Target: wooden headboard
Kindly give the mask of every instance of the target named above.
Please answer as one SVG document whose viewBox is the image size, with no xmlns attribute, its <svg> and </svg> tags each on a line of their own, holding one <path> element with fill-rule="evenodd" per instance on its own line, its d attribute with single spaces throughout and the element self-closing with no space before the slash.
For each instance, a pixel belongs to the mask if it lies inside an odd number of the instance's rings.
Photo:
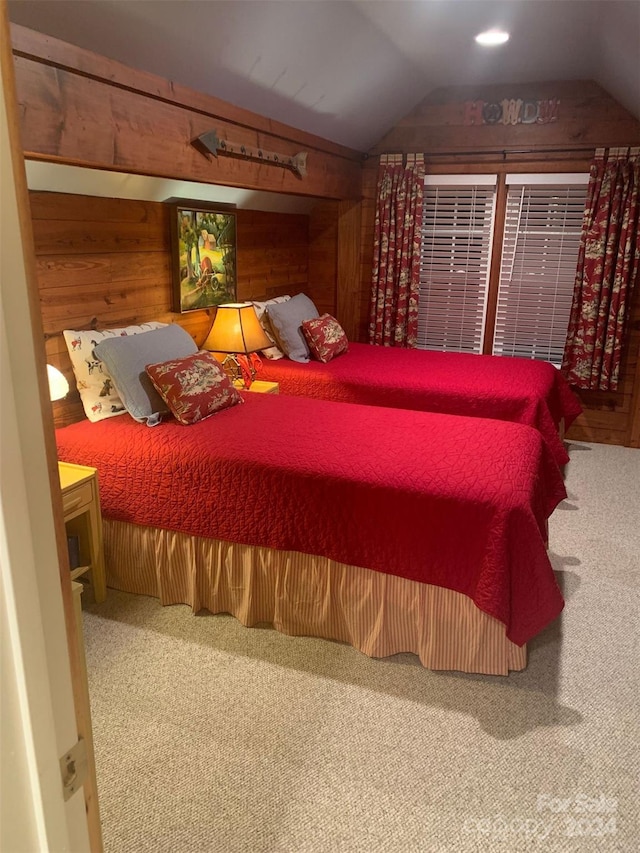
<svg viewBox="0 0 640 853">
<path fill-rule="evenodd" d="M 152 202 L 40 192 L 30 192 L 30 198 L 40 299 L 48 362 L 62 370 L 72 389 L 65 400 L 53 404 L 56 428 L 85 418 L 62 333 L 63 329 L 101 329 L 127 326 L 155 320 L 180 323 L 201 346 L 213 319 L 207 310 L 178 314 L 171 311 L 172 295 L 169 205 Z M 288 293 L 309 292 L 309 216 L 238 210 L 237 226 L 238 300 L 261 300 Z"/>
</svg>

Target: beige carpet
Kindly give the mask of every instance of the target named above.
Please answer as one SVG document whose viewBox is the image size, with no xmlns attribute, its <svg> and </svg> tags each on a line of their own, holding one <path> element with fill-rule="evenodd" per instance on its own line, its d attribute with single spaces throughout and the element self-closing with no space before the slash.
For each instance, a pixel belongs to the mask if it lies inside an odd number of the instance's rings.
<svg viewBox="0 0 640 853">
<path fill-rule="evenodd" d="M 640 558 L 640 450 L 573 443 L 567 474 L 568 499 L 555 512 L 550 522 L 551 553 L 567 602 L 563 616 L 532 643 L 528 669 L 505 678 L 429 672 L 411 654 L 375 661 L 344 645 L 310 638 L 288 638 L 271 629 L 245 629 L 230 616 L 193 615 L 186 606 L 161 607 L 155 600 L 111 591 L 105 604 L 85 607 L 85 629 L 104 840 L 106 853 L 186 853 L 198 851 L 277 853 L 488 851 L 635 851 L 639 849 L 638 802 L 639 755 L 638 602 Z"/>
</svg>

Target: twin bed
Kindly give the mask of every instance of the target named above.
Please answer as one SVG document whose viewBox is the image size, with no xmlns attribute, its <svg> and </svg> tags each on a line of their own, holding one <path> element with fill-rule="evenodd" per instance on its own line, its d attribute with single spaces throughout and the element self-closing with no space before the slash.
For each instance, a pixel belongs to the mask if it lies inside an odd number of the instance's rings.
<svg viewBox="0 0 640 853">
<path fill-rule="evenodd" d="M 526 643 L 558 615 L 564 605 L 546 551 L 546 520 L 565 493 L 562 478 L 546 442 L 536 429 L 508 422 L 247 392 L 242 403 L 186 428 L 171 419 L 152 429 L 125 414 L 93 424 L 84 421 L 57 431 L 59 459 L 96 467 L 100 484 L 109 586 L 159 597 L 163 604 L 182 602 L 197 610 L 232 613 L 246 625 L 269 622 L 284 633 L 312 635 L 345 641 L 375 657 L 410 650 L 428 667 L 503 675 L 526 666 Z"/>
<path fill-rule="evenodd" d="M 577 415 L 580 407 L 559 373 L 550 365 L 519 360 L 392 349 L 349 343 L 349 351 L 327 362 L 266 361 L 259 378 L 279 382 L 279 396 L 234 391 L 213 357 L 197 353 L 194 343 L 179 327 L 149 324 L 101 333 L 65 332 L 88 419 L 56 431 L 59 459 L 97 468 L 100 487 L 108 585 L 125 591 L 156 596 L 163 604 L 186 603 L 194 609 L 233 613 L 245 626 L 268 622 L 284 633 L 313 635 L 347 642 L 372 657 L 412 651 L 430 668 L 503 675 L 526 666 L 526 643 L 559 615 L 564 604 L 546 551 L 547 519 L 566 493 L 559 467 L 568 459 L 558 429 Z M 193 372 L 197 364 L 224 386 L 225 408 L 186 427 L 178 422 L 185 411 L 194 411 L 194 396 L 203 383 Z M 152 414 L 163 402 L 149 385 L 156 361 L 178 396 L 173 418 Z M 107 367 L 124 404 L 116 397 L 103 404 L 104 372 L 92 390 L 90 381 Z"/>
<path fill-rule="evenodd" d="M 285 358 L 278 360 L 265 360 L 259 374 L 260 379 L 279 383 L 281 394 L 300 395 L 312 398 L 495 419 L 530 425 L 540 432 L 559 465 L 564 465 L 569 459 L 560 434 L 570 426 L 581 410 L 580 404 L 560 372 L 548 362 L 493 356 L 384 347 L 350 342 L 348 352 L 326 363 L 312 360 L 303 364 Z"/>
</svg>

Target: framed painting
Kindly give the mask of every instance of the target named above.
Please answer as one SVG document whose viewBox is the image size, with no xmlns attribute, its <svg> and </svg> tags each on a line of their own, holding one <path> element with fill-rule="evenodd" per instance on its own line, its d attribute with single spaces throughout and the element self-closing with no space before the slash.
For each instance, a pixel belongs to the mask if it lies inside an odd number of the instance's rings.
<svg viewBox="0 0 640 853">
<path fill-rule="evenodd" d="M 218 208 L 212 208 L 193 202 L 184 201 L 173 204 L 172 223 L 173 277 L 174 287 L 174 310 L 181 313 L 210 308 L 224 303 L 236 301 L 237 280 L 236 259 L 236 213 Z"/>
</svg>

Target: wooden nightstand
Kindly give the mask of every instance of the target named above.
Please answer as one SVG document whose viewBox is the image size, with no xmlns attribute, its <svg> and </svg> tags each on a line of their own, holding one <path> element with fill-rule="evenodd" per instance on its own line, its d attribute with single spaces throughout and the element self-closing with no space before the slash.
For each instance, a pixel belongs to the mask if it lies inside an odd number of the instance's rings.
<svg viewBox="0 0 640 853">
<path fill-rule="evenodd" d="M 106 581 L 103 550 L 102 523 L 100 507 L 97 473 L 94 468 L 63 462 L 58 463 L 63 505 L 64 518 L 68 536 L 78 536 L 80 565 L 71 571 L 71 580 L 90 572 L 96 603 L 106 599 Z"/>
<path fill-rule="evenodd" d="M 255 380 L 248 390 L 255 393 L 272 394 L 279 394 L 279 385 L 277 382 L 273 382 L 260 380 Z"/>
</svg>

